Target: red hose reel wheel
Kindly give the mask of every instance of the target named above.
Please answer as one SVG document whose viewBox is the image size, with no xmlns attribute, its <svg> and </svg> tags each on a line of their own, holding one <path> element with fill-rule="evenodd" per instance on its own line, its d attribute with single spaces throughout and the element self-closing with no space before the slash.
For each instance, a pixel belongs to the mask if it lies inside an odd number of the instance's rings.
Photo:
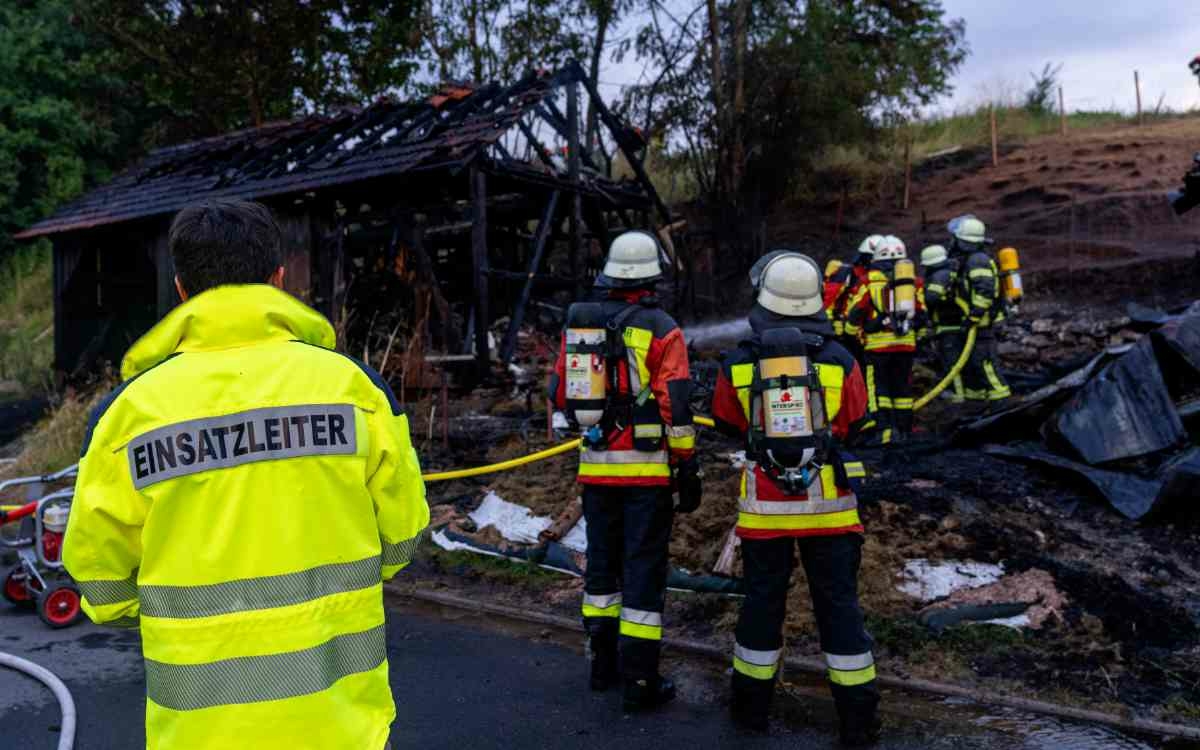
<svg viewBox="0 0 1200 750">
<path fill-rule="evenodd" d="M 10 569 L 4 576 L 2 589 L 0 589 L 5 600 L 14 605 L 32 605 L 35 598 L 27 586 L 27 574 L 20 565 Z"/>
<path fill-rule="evenodd" d="M 38 594 L 37 603 L 37 612 L 41 620 L 48 626 L 55 629 L 68 627 L 79 621 L 82 617 L 81 596 L 79 589 L 73 584 L 61 582 L 48 584 L 45 590 Z"/>
</svg>

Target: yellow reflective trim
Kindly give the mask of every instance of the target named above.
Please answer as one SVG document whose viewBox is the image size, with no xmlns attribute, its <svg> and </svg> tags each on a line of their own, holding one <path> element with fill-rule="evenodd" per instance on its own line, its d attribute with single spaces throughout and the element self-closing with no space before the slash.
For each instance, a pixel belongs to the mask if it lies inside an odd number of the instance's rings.
<svg viewBox="0 0 1200 750">
<path fill-rule="evenodd" d="M 579 467 L 579 476 L 635 477 L 671 477 L 671 472 L 669 464 L 665 463 L 597 464 L 581 463 Z"/>
<path fill-rule="evenodd" d="M 648 349 L 653 338 L 653 334 L 650 330 L 636 327 L 626 327 L 623 332 L 623 337 L 625 345 L 630 348 Z"/>
<path fill-rule="evenodd" d="M 875 371 L 875 366 L 872 364 L 868 364 L 866 370 L 866 384 L 868 395 L 868 411 L 873 412 L 878 411 L 878 406 L 876 394 Z"/>
<path fill-rule="evenodd" d="M 738 526 L 748 529 L 775 530 L 814 529 L 830 529 L 861 525 L 861 521 L 856 509 L 847 511 L 816 515 L 772 515 L 768 516 L 739 513 Z"/>
<path fill-rule="evenodd" d="M 830 681 L 838 685 L 846 687 L 852 687 L 868 683 L 876 679 L 876 668 L 873 664 L 866 668 L 858 670 L 848 671 L 829 669 L 828 673 Z"/>
<path fill-rule="evenodd" d="M 654 424 L 638 424 L 634 426 L 634 436 L 638 438 L 661 438 L 664 433 L 662 425 Z"/>
<path fill-rule="evenodd" d="M 968 278 L 976 278 L 989 277 L 993 275 L 991 268 L 979 268 L 977 269 L 973 269 L 968 272 Z"/>
<path fill-rule="evenodd" d="M 622 619 L 619 626 L 619 632 L 621 635 L 648 640 L 661 640 L 662 636 L 662 627 L 635 623 Z"/>
<path fill-rule="evenodd" d="M 836 475 L 834 466 L 831 463 L 821 467 L 820 474 L 823 497 L 827 500 L 838 500 L 838 489 L 836 483 Z"/>
<path fill-rule="evenodd" d="M 886 396 L 877 396 L 877 403 L 881 409 L 889 409 L 893 408 L 893 401 L 890 397 Z"/>
<path fill-rule="evenodd" d="M 671 450 L 690 450 L 694 449 L 695 443 L 695 436 L 687 436 L 685 437 L 668 437 L 668 444 Z"/>
<path fill-rule="evenodd" d="M 763 666 L 751 664 L 741 659 L 735 655 L 733 661 L 733 666 L 734 670 L 748 677 L 761 680 L 769 680 L 773 678 L 778 670 L 778 663 L 768 666 Z"/>
<path fill-rule="evenodd" d="M 854 462 L 847 462 L 844 464 L 844 468 L 848 477 L 853 478 L 859 478 L 867 476 L 863 462 L 856 461 Z"/>
<path fill-rule="evenodd" d="M 621 603 L 619 602 L 607 607 L 599 607 L 588 604 L 582 604 L 582 615 L 585 617 L 608 617 L 615 618 L 619 617 L 621 607 Z"/>
<path fill-rule="evenodd" d="M 844 378 L 844 372 L 840 366 L 832 365 L 824 365 L 817 363 L 815 367 L 824 395 L 826 418 L 827 423 L 832 423 L 840 411 Z"/>
<path fill-rule="evenodd" d="M 753 364 L 736 364 L 731 367 L 731 374 L 732 384 L 736 387 L 741 388 L 750 386 L 753 382 L 754 368 Z"/>
</svg>

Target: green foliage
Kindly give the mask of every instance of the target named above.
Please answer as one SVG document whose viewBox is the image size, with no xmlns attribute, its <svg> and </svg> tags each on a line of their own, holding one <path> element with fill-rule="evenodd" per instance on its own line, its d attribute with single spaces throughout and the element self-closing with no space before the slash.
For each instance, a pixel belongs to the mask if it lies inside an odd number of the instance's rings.
<svg viewBox="0 0 1200 750">
<path fill-rule="evenodd" d="M 12 250 L 11 234 L 41 219 L 61 203 L 78 195 L 85 186 L 107 178 L 136 146 L 125 125 L 139 118 L 127 96 L 127 83 L 103 71 L 110 60 L 108 49 L 79 27 L 72 14 L 70 0 L 40 0 L 36 2 L 0 2 L 0 258 Z"/>
<path fill-rule="evenodd" d="M 478 577 L 493 583 L 511 585 L 521 584 L 546 585 L 562 580 L 562 575 L 551 571 L 534 564 L 514 561 L 503 558 L 480 554 L 462 550 L 447 551 L 437 547 L 430 542 L 422 545 L 435 566 L 440 570 Z"/>
<path fill-rule="evenodd" d="M 52 266 L 48 243 L 40 243 L 19 247 L 0 258 L 0 382 L 1 390 L 26 394 L 50 388 L 48 379 L 53 355 L 53 321 Z"/>
<path fill-rule="evenodd" d="M 1051 113 L 1055 108 L 1054 101 L 1059 83 L 1058 78 L 1062 68 L 1061 63 L 1057 66 L 1047 63 L 1040 74 L 1031 73 L 1032 85 L 1025 95 L 1024 102 L 1024 109 L 1032 115 L 1037 116 Z"/>
<path fill-rule="evenodd" d="M 350 103 L 362 103 L 406 81 L 413 68 L 409 53 L 417 43 L 413 34 L 416 0 L 311 0 L 301 3 L 290 0 L 261 0 L 257 2 L 175 2 L 171 0 L 93 0 L 78 6 L 86 27 L 108 38 L 116 53 L 114 70 L 139 83 L 146 100 L 163 110 L 165 138 L 172 142 L 291 117 L 304 110 L 326 111 Z"/>
</svg>

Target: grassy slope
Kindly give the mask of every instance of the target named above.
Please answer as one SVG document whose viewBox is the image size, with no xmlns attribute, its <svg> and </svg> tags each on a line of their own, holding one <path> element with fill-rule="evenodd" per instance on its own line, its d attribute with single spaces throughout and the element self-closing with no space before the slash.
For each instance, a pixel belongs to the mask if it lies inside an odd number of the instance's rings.
<svg viewBox="0 0 1200 750">
<path fill-rule="evenodd" d="M 47 243 L 19 247 L 6 257 L 0 259 L 0 397 L 29 395 L 50 390 L 53 354 L 53 293 L 51 253 Z"/>
</svg>

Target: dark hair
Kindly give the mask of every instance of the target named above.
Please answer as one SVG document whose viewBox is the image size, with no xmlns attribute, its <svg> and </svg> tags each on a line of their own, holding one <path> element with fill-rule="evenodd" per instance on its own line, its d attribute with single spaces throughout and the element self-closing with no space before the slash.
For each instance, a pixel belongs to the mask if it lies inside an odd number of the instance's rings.
<svg viewBox="0 0 1200 750">
<path fill-rule="evenodd" d="M 281 232 L 270 210 L 260 203 L 229 199 L 209 199 L 182 209 L 173 220 L 168 237 L 169 249 L 181 284 L 189 294 L 194 295 L 220 285 L 265 283 L 282 264 Z"/>
</svg>

